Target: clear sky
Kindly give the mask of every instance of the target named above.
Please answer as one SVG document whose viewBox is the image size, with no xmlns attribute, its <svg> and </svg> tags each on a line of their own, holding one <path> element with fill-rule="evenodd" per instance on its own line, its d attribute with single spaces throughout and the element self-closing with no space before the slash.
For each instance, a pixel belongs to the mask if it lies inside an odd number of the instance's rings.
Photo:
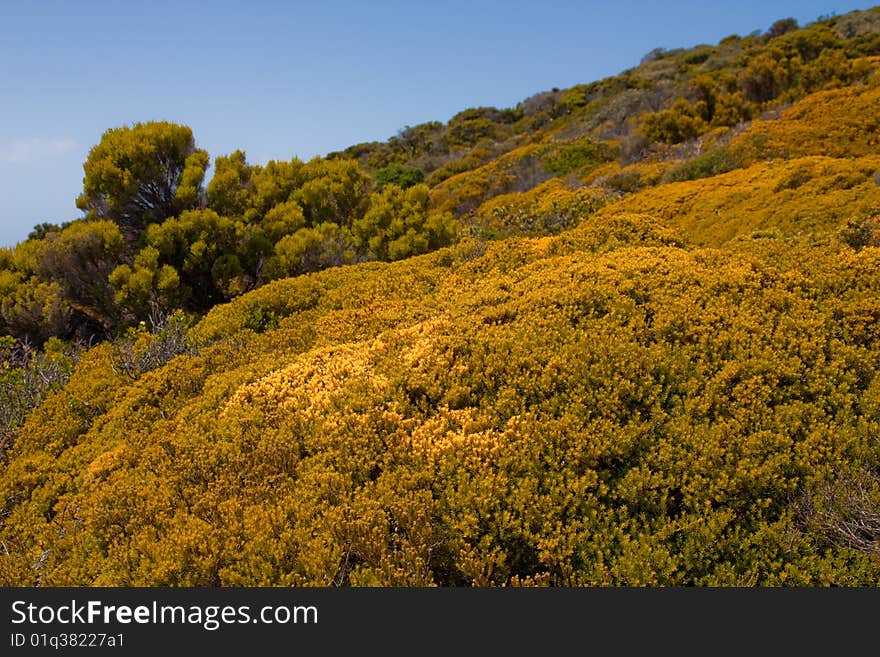
<svg viewBox="0 0 880 657">
<path fill-rule="evenodd" d="M 387 139 L 405 126 L 432 120 L 445 121 L 464 108 L 486 105 L 509 107 L 537 92 L 591 81 L 633 67 L 650 49 L 687 47 L 766 29 L 777 19 L 792 16 L 804 25 L 822 15 L 869 8 L 874 1 L 820 0 L 709 0 L 523 1 L 515 0 L 370 1 L 314 0 L 309 2 L 149 0 L 78 1 L 0 0 L 0 245 L 9 246 L 25 238 L 31 227 L 44 221 L 61 222 L 81 215 L 73 203 L 82 186 L 82 162 L 106 129 L 140 121 L 169 120 L 190 125 L 200 146 L 214 157 L 242 148 L 252 163 L 296 157 L 306 159 L 364 141 Z"/>
</svg>

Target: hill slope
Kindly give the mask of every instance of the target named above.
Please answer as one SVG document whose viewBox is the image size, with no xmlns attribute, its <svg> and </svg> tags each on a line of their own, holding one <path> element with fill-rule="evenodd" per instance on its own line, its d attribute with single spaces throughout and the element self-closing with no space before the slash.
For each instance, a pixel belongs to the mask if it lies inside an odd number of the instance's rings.
<svg viewBox="0 0 880 657">
<path fill-rule="evenodd" d="M 49 372 L 55 376 L 27 406 L 0 473 L 0 582 L 10 585 L 876 585 L 880 579 L 880 145 L 879 12 L 872 10 L 766 35 L 655 55 L 620 77 L 537 97 L 516 110 L 472 109 L 447 124 L 418 127 L 387 143 L 348 149 L 376 180 L 397 175 L 382 203 L 452 214 L 462 230 L 450 246 L 391 262 L 361 262 L 268 282 L 190 319 L 181 312 L 126 331 L 73 357 L 51 339 L 41 356 L 4 373 L 19 388 Z M 316 211 L 314 177 L 255 223 Z M 164 235 L 187 222 L 177 216 L 147 231 L 160 273 Z M 242 216 L 255 212 L 268 187 L 253 183 Z M 431 187 L 399 198 L 414 168 Z M 207 222 L 235 233 L 235 221 L 231 211 Z M 17 262 L 44 247 L 35 239 L 14 253 Z M 128 271 L 149 270 L 143 249 Z M 20 285 L 18 263 L 0 285 Z M 184 277 L 186 263 L 167 266 Z"/>
</svg>

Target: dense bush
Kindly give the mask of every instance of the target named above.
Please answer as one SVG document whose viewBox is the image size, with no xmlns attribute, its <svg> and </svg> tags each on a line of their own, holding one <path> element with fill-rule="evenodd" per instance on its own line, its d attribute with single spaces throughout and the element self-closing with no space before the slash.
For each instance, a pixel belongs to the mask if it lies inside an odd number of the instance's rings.
<svg viewBox="0 0 880 657">
<path fill-rule="evenodd" d="M 569 189 L 557 177 L 526 192 L 517 192 L 496 196 L 480 205 L 476 213 L 477 227 L 481 233 L 492 238 L 527 235 L 539 235 L 557 233 L 572 227 L 605 205 L 607 199 L 600 189 L 592 188 Z"/>
<path fill-rule="evenodd" d="M 592 166 L 613 160 L 616 156 L 616 151 L 609 144 L 586 139 L 580 139 L 554 148 L 542 161 L 545 168 L 552 173 L 562 176 L 587 166 Z"/>
<path fill-rule="evenodd" d="M 657 141 L 669 144 L 675 144 L 698 136 L 708 128 L 707 124 L 699 115 L 699 111 L 683 99 L 679 99 L 670 109 L 647 115 L 644 120 L 643 129 L 644 135 L 651 141 Z"/>
<path fill-rule="evenodd" d="M 0 571 L 6 583 L 186 585 L 305 584 L 721 584 L 864 584 L 877 581 L 879 563 L 862 547 L 835 538 L 848 525 L 817 526 L 799 499 L 841 515 L 839 499 L 825 492 L 849 462 L 878 463 L 875 362 L 880 347 L 874 296 L 879 268 L 876 251 L 793 246 L 771 240 L 742 245 L 741 250 L 681 250 L 649 236 L 663 227 L 644 217 L 621 217 L 617 224 L 598 217 L 557 238 L 498 242 L 474 258 L 454 249 L 391 265 L 360 265 L 294 281 L 318 292 L 282 311 L 262 335 L 244 328 L 258 298 L 302 300 L 304 290 L 262 289 L 212 313 L 207 324 L 224 328 L 229 337 L 135 379 L 113 379 L 111 352 L 91 352 L 62 392 L 50 397 L 26 423 L 14 457 L 0 476 L 5 513 Z"/>
<path fill-rule="evenodd" d="M 125 336 L 115 341 L 110 363 L 118 375 L 136 379 L 146 373 L 162 367 L 172 359 L 183 354 L 195 354 L 196 350 L 188 334 L 188 329 L 191 321 L 180 312 L 166 316 L 160 308 L 154 306 L 149 333 L 145 324 L 129 330 Z"/>
<path fill-rule="evenodd" d="M 729 148 L 720 147 L 708 151 L 700 155 L 685 161 L 667 173 L 666 180 L 670 182 L 674 182 L 704 178 L 718 175 L 735 169 L 740 166 L 736 155 Z"/>
<path fill-rule="evenodd" d="M 872 207 L 880 207 L 880 190 L 871 178 L 880 165 L 878 157 L 839 159 L 813 156 L 785 162 L 765 162 L 712 177 L 673 183 L 648 188 L 623 198 L 603 211 L 645 213 L 662 219 L 691 239 L 702 244 L 721 245 L 731 240 L 765 229 L 774 229 L 793 239 L 828 241 L 857 210 L 867 214 Z M 672 169 L 667 175 L 676 176 L 691 172 L 687 163 Z"/>
<path fill-rule="evenodd" d="M 67 381 L 77 359 L 79 348 L 52 338 L 39 352 L 25 342 L 18 342 L 7 336 L 0 338 L 0 464 L 6 463 L 8 453 L 14 446 L 15 439 L 30 412 L 37 407 L 46 395 L 61 388 Z"/>
<path fill-rule="evenodd" d="M 393 163 L 377 172 L 375 177 L 378 186 L 382 188 L 389 184 L 393 184 L 405 189 L 411 187 L 424 181 L 424 174 L 421 170 L 414 167 L 408 167 L 397 163 Z"/>
</svg>

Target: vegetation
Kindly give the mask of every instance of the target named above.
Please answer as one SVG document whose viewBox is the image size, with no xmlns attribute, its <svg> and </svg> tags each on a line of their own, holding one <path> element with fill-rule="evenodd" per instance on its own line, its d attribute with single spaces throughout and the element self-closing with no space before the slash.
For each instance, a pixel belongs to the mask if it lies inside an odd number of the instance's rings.
<svg viewBox="0 0 880 657">
<path fill-rule="evenodd" d="M 790 18 L 777 21 L 766 32 L 683 50 L 653 50 L 638 66 L 612 78 L 535 95 L 511 109 L 471 108 L 443 122 L 407 127 L 386 142 L 361 144 L 323 158 L 250 164 L 243 150 L 214 158 L 211 182 L 203 184 L 210 160 L 187 127 L 156 121 L 109 130 L 88 156 L 80 204 L 85 216 L 62 226 L 42 224 L 13 249 L 0 250 L 0 579 L 3 585 L 530 585 L 876 585 L 880 580 L 880 79 L 880 9 L 798 24 Z"/>
</svg>

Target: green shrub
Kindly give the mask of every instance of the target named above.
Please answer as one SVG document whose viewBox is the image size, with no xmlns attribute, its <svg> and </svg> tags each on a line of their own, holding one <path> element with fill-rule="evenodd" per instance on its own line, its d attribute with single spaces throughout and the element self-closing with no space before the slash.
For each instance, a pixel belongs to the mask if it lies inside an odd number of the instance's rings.
<svg viewBox="0 0 880 657">
<path fill-rule="evenodd" d="M 588 138 L 583 138 L 554 148 L 551 153 L 543 158 L 542 163 L 546 170 L 557 175 L 565 175 L 587 166 L 592 166 L 613 160 L 617 155 L 616 149 L 605 142 L 598 142 Z"/>
<path fill-rule="evenodd" d="M 728 147 L 718 147 L 684 162 L 668 172 L 665 177 L 665 182 L 677 182 L 707 178 L 734 170 L 742 166 L 737 156 Z"/>
<path fill-rule="evenodd" d="M 850 218 L 839 232 L 840 240 L 857 251 L 867 247 L 876 247 L 880 246 L 880 214 L 867 216 L 862 215 Z"/>
<path fill-rule="evenodd" d="M 377 172 L 375 176 L 376 182 L 380 189 L 390 184 L 393 184 L 404 189 L 411 187 L 424 181 L 424 172 L 417 168 L 403 165 L 395 162 Z"/>
<path fill-rule="evenodd" d="M 701 118 L 699 110 L 683 99 L 678 99 L 670 109 L 645 115 L 642 124 L 642 131 L 646 138 L 653 142 L 660 142 L 670 144 L 676 144 L 696 137 L 703 133 L 708 127 L 705 121 Z"/>
</svg>

